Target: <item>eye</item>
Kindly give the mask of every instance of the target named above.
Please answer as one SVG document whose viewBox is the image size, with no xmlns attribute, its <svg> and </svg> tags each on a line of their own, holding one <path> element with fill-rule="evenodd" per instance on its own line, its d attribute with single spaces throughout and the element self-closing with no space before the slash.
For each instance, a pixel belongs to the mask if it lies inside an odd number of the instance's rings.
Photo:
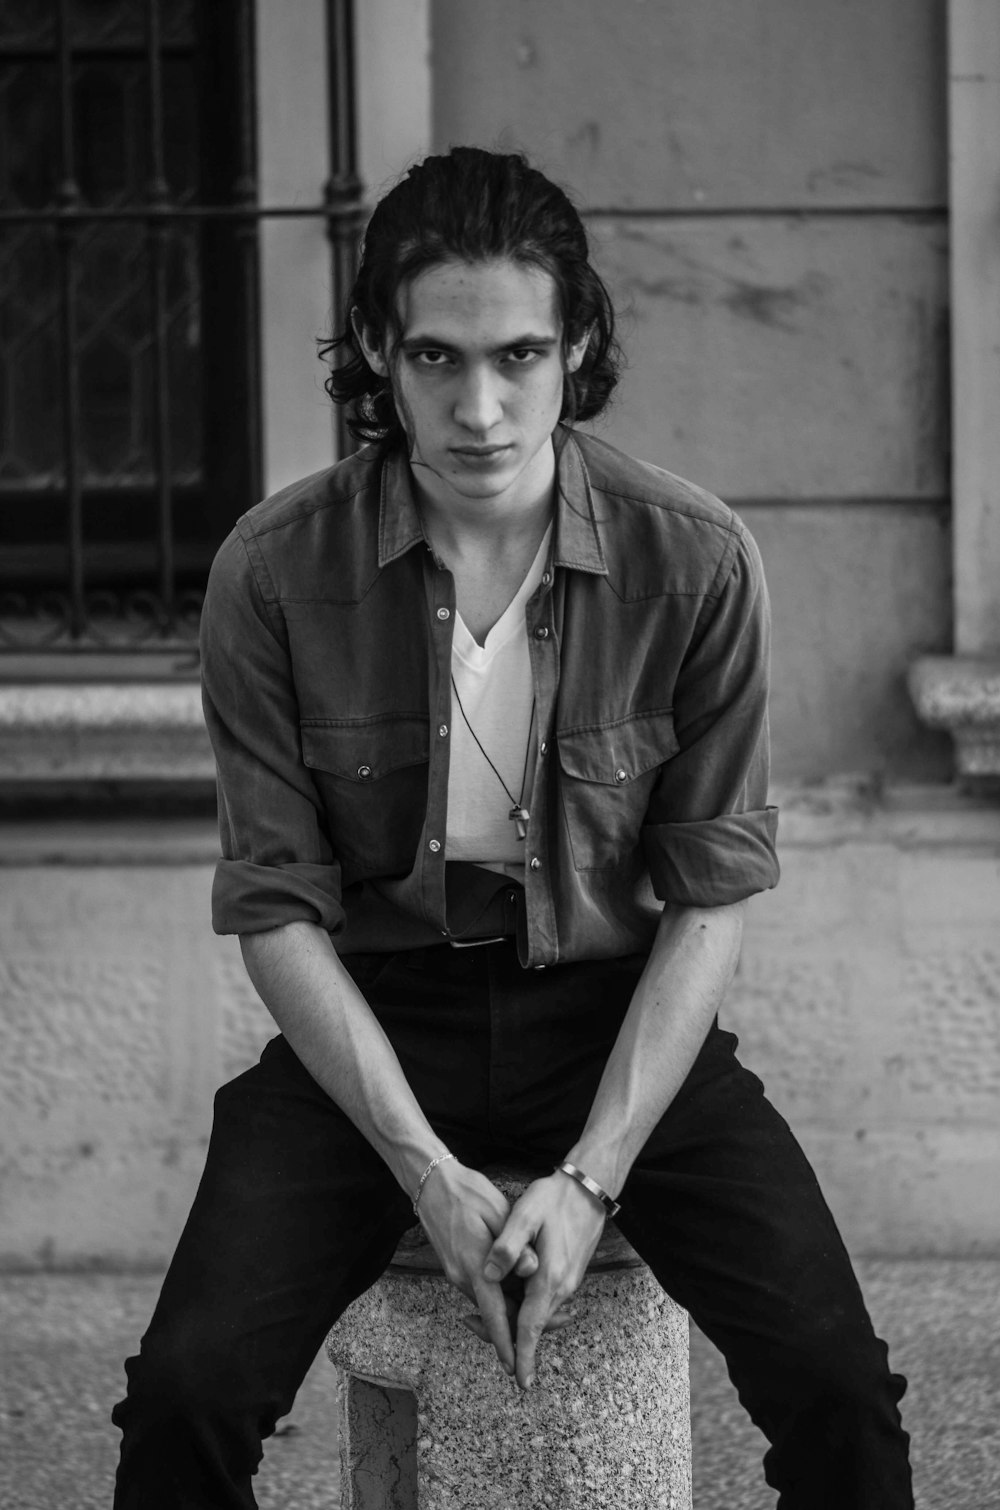
<svg viewBox="0 0 1000 1510">
<path fill-rule="evenodd" d="M 512 348 L 506 355 L 508 360 L 512 361 L 515 365 L 528 365 L 542 357 L 545 353 L 535 348 Z"/>
<path fill-rule="evenodd" d="M 411 352 L 411 360 L 419 366 L 440 368 L 451 361 L 450 353 L 432 348 Z"/>
</svg>

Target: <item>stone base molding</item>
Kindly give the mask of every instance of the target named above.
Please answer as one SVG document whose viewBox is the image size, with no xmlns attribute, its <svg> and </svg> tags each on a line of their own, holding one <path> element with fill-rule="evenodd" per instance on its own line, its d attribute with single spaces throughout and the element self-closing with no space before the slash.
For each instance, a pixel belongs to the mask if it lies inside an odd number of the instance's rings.
<svg viewBox="0 0 1000 1510">
<path fill-rule="evenodd" d="M 948 730 L 954 738 L 957 774 L 962 778 L 1000 778 L 1000 657 L 970 656 L 940 657 L 932 656 L 918 659 L 909 670 L 909 686 L 918 715 L 928 726 Z"/>
<path fill-rule="evenodd" d="M 0 784 L 111 781 L 214 783 L 214 762 L 201 708 L 198 682 L 166 683 L 66 683 L 0 685 Z"/>
</svg>

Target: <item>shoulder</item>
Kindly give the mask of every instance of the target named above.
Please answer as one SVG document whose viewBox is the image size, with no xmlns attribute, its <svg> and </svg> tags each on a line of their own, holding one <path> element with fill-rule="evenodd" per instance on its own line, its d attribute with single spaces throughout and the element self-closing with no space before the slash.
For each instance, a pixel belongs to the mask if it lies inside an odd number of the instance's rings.
<svg viewBox="0 0 1000 1510">
<path fill-rule="evenodd" d="M 714 524 L 724 530 L 740 525 L 732 510 L 719 499 L 703 488 L 662 468 L 635 458 L 597 437 L 574 431 L 573 437 L 581 452 L 592 488 L 600 492 L 655 511 Z"/>
<path fill-rule="evenodd" d="M 306 598 L 336 595 L 334 579 L 343 573 L 351 589 L 362 562 L 377 551 L 381 453 L 374 447 L 368 447 L 343 461 L 291 483 L 248 510 L 238 521 L 220 549 L 212 571 L 248 583 L 252 578 L 265 601 L 288 596 Z"/>
<path fill-rule="evenodd" d="M 634 598 L 671 592 L 701 596 L 719 592 L 737 560 L 745 557 L 751 569 L 759 569 L 759 558 L 748 530 L 732 509 L 709 491 L 663 468 L 638 460 L 597 437 L 573 432 L 584 465 L 597 525 L 608 562 L 610 584 L 624 597 Z"/>
<path fill-rule="evenodd" d="M 381 455 L 375 447 L 369 446 L 342 461 L 289 484 L 249 510 L 240 520 L 238 527 L 244 535 L 252 534 L 259 540 L 269 534 L 336 523 L 337 517 L 352 513 L 352 504 L 372 491 L 377 495 L 381 466 Z"/>
</svg>

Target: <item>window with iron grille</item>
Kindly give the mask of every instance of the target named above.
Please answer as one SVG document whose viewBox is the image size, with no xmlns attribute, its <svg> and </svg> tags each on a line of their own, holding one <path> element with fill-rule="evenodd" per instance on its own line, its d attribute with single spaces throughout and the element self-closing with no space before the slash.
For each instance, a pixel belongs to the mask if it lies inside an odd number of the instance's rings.
<svg viewBox="0 0 1000 1510">
<path fill-rule="evenodd" d="M 215 550 L 237 516 L 261 495 L 257 236 L 262 215 L 288 213 L 326 216 L 340 261 L 357 216 L 359 187 L 353 172 L 350 5 L 329 0 L 332 123 L 334 172 L 323 203 L 286 212 L 257 205 L 252 0 L 2 0 L 0 21 L 0 674 L 28 653 L 169 651 L 194 646 L 205 576 Z"/>
</svg>

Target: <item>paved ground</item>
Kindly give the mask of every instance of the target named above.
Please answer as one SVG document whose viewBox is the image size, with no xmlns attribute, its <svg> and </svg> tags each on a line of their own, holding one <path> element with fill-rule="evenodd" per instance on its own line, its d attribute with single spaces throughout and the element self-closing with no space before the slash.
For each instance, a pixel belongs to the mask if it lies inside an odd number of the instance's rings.
<svg viewBox="0 0 1000 1510">
<path fill-rule="evenodd" d="M 154 1300 L 158 1281 L 147 1276 L 36 1276 L 0 1276 L 0 1507 L 4 1510 L 109 1510 L 117 1445 L 107 1414 L 122 1385 L 121 1360 L 134 1348 Z M 893 1364 L 911 1377 L 903 1415 L 913 1438 L 918 1510 L 1000 1510 L 1000 1262 L 956 1261 L 868 1262 L 859 1265 L 876 1326 L 891 1341 Z M 762 1483 L 759 1468 L 762 1439 L 745 1420 L 717 1357 L 700 1336 L 692 1344 L 695 1510 L 773 1510 L 774 1497 Z M 257 1486 L 261 1510 L 331 1510 L 338 1505 L 333 1372 L 321 1357 L 314 1366 L 285 1430 L 271 1442 Z"/>
</svg>

